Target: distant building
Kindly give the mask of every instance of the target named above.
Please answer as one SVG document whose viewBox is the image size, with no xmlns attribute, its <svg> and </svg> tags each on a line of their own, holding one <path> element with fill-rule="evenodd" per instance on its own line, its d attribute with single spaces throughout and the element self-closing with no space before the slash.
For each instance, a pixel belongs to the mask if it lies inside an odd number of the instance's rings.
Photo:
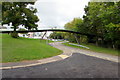
<svg viewBox="0 0 120 80">
<path fill-rule="evenodd" d="M 21 34 L 23 33 L 18 33 L 19 37 L 32 38 L 38 39 L 42 38 L 43 34 L 44 36 L 44 31 L 43 33 L 39 32 L 27 32 L 29 33 Z M 13 31 L 15 29 L 8 28 L 4 26 L 1 26 L 0 24 L 0 31 Z M 45 35 L 43 39 L 47 39 L 47 37 Z M 18 28 L 17 30 L 19 30 Z"/>
<path fill-rule="evenodd" d="M 5 26 L 0 25 L 0 29 L 7 29 L 7 27 L 3 27 Z"/>
<path fill-rule="evenodd" d="M 13 31 L 13 29 L 5 27 L 5 26 L 0 25 L 0 31 Z"/>
<path fill-rule="evenodd" d="M 42 38 L 43 34 L 39 32 L 31 32 L 27 33 L 28 38 L 34 38 L 38 39 Z M 44 39 L 47 39 L 45 35 Z"/>
<path fill-rule="evenodd" d="M 30 38 L 38 39 L 42 38 L 42 33 L 38 32 L 29 32 L 25 34 L 18 33 L 19 37 L 23 37 Z M 44 39 L 45 39 L 45 38 L 44 37 Z"/>
<path fill-rule="evenodd" d="M 34 34 L 36 33 L 30 32 L 28 33 L 27 34 L 29 38 L 33 38 L 35 35 Z"/>
</svg>

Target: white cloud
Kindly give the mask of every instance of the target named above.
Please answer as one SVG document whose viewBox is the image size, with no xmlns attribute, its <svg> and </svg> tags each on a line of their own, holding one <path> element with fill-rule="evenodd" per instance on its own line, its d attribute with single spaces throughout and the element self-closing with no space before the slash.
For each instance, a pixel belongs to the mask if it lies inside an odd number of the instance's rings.
<svg viewBox="0 0 120 80">
<path fill-rule="evenodd" d="M 35 6 L 38 10 L 38 13 L 37 14 L 40 19 L 40 21 L 38 23 L 39 27 L 42 28 L 51 28 L 57 26 L 57 28 L 64 28 L 64 24 L 72 20 L 73 18 L 78 17 L 82 18 L 82 17 L 84 13 L 84 8 L 86 4 L 87 6 L 89 0 L 38 0 L 37 2 L 36 0 Z"/>
</svg>

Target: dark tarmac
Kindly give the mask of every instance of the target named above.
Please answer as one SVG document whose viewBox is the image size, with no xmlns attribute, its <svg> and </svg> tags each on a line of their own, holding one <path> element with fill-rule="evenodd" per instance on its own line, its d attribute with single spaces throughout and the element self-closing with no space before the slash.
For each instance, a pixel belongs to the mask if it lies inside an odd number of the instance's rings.
<svg viewBox="0 0 120 80">
<path fill-rule="evenodd" d="M 120 77 L 118 75 L 118 63 L 106 60 L 104 60 L 99 58 L 83 55 L 85 54 L 76 53 L 74 54 L 70 57 L 63 60 L 50 63 L 34 66 L 21 68 L 12 69 L 2 70 L 2 77 L 5 78 L 116 78 Z"/>
</svg>

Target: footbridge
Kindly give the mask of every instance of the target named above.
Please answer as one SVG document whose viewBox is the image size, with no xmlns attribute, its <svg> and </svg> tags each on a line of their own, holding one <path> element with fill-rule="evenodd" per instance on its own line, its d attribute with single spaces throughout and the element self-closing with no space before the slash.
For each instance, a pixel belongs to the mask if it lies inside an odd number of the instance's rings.
<svg viewBox="0 0 120 80">
<path fill-rule="evenodd" d="M 45 32 L 52 31 L 63 32 L 67 32 L 71 33 L 84 35 L 88 36 L 99 37 L 103 37 L 99 35 L 100 36 L 93 34 L 85 33 L 73 31 L 71 30 L 59 29 L 44 29 L 42 30 L 32 30 L 20 31 L 16 31 L 17 33 L 21 33 L 34 32 Z M 0 31 L 0 33 L 13 33 L 15 31 Z"/>
</svg>

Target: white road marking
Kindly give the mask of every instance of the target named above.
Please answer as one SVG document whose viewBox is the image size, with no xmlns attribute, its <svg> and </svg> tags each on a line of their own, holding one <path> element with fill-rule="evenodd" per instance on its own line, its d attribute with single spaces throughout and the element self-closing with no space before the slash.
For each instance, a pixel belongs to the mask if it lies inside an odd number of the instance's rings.
<svg viewBox="0 0 120 80">
<path fill-rule="evenodd" d="M 68 58 L 70 56 L 66 55 L 57 55 L 63 59 Z"/>
</svg>

